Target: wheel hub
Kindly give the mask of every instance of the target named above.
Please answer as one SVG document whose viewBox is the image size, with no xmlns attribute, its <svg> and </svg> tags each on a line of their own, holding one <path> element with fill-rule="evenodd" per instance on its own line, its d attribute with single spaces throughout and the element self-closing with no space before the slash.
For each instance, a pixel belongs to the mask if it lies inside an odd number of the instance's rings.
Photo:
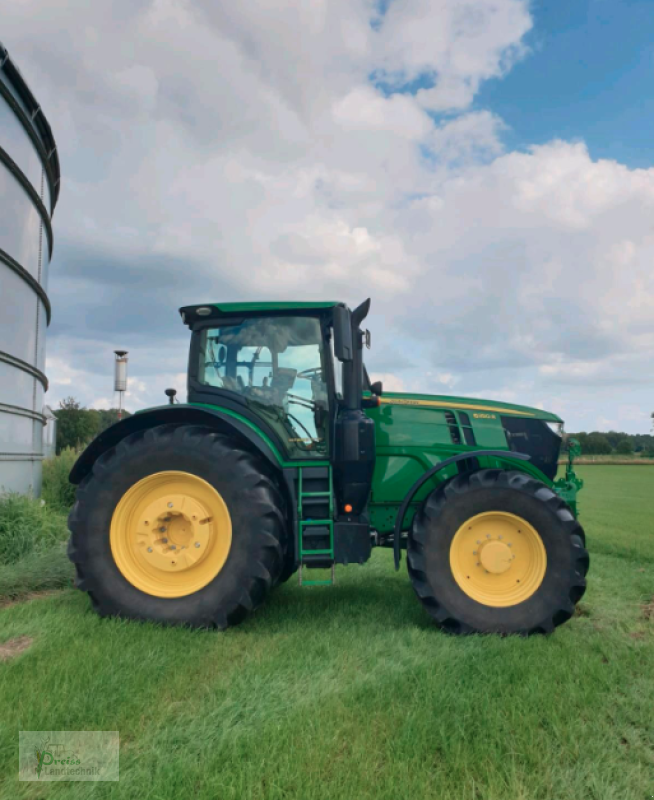
<svg viewBox="0 0 654 800">
<path fill-rule="evenodd" d="M 479 555 L 480 564 L 488 573 L 497 574 L 501 574 L 510 569 L 513 557 L 510 548 L 502 541 L 489 539 L 481 543 Z"/>
<path fill-rule="evenodd" d="M 143 592 L 160 597 L 182 597 L 198 591 L 214 579 L 223 567 L 231 549 L 232 533 L 231 517 L 222 496 L 215 488 L 198 476 L 185 472 L 169 471 L 150 475 L 134 484 L 123 496 L 117 505 L 112 518 L 110 533 L 112 555 L 119 570 L 130 583 Z"/>
<path fill-rule="evenodd" d="M 488 511 L 469 518 L 455 533 L 450 548 L 450 567 L 455 581 L 468 596 L 482 604 L 495 607 L 507 607 L 523 602 L 533 595 L 541 584 L 545 574 L 547 563 L 545 547 L 536 529 L 527 520 L 508 512 Z"/>
<path fill-rule="evenodd" d="M 199 502 L 191 497 L 183 495 L 166 495 L 149 504 L 142 515 L 141 524 L 137 525 L 137 546 L 140 552 L 152 566 L 160 570 L 180 572 L 190 568 L 204 558 L 208 552 L 212 518 L 207 509 Z"/>
</svg>

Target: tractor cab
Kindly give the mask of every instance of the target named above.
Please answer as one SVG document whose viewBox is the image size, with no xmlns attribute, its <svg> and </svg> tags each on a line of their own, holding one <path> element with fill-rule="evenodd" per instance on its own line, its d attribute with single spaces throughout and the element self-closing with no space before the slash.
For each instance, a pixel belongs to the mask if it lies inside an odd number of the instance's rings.
<svg viewBox="0 0 654 800">
<path fill-rule="evenodd" d="M 222 304 L 218 306 L 194 306 L 181 309 L 182 316 L 193 332 L 188 373 L 188 403 L 230 403 L 241 410 L 244 406 L 263 423 L 288 459 L 328 459 L 335 448 L 332 423 L 338 415 L 339 406 L 355 411 L 361 407 L 365 373 L 360 355 L 362 346 L 355 347 L 354 342 L 365 335 L 357 327 L 370 306 L 369 301 L 353 313 L 342 304 L 330 303 Z"/>
</svg>

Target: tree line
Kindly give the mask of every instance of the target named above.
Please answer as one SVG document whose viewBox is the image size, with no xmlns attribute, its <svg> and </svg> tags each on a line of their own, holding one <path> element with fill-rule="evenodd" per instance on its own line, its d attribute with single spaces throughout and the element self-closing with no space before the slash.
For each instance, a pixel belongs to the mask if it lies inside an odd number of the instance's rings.
<svg viewBox="0 0 654 800">
<path fill-rule="evenodd" d="M 585 432 L 571 434 L 572 437 L 578 440 L 581 446 L 582 455 L 608 455 L 612 454 L 627 455 L 637 454 L 654 458 L 654 436 L 650 434 L 631 434 L 616 431 L 602 432 L 593 431 L 589 433 Z"/>
<path fill-rule="evenodd" d="M 57 454 L 67 447 L 71 447 L 77 450 L 81 449 L 100 433 L 118 421 L 118 409 L 88 409 L 84 407 L 74 397 L 68 397 L 59 402 L 59 408 L 53 412 L 57 419 L 57 427 L 56 450 Z M 131 412 L 123 411 L 123 418 L 129 416 Z"/>
</svg>

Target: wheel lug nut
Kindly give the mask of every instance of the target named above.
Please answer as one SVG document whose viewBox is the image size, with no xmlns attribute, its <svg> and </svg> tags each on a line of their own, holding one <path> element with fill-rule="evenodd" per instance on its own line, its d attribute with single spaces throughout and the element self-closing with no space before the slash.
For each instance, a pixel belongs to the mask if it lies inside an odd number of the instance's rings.
<svg viewBox="0 0 654 800">
<path fill-rule="evenodd" d="M 503 538 L 502 534 L 501 536 L 500 534 L 498 537 L 499 540 L 502 540 Z"/>
<path fill-rule="evenodd" d="M 150 554 L 151 553 L 153 552 L 153 548 L 152 547 L 148 547 L 147 550 Z"/>
<path fill-rule="evenodd" d="M 166 532 L 166 528 L 165 526 L 161 526 L 159 529 L 159 531 L 163 533 Z"/>
<path fill-rule="evenodd" d="M 173 504 L 174 503 L 170 502 L 167 504 L 168 508 L 173 508 Z"/>
<path fill-rule="evenodd" d="M 163 538 L 162 541 L 165 545 L 168 541 L 168 539 L 167 538 Z"/>
<path fill-rule="evenodd" d="M 199 548 L 201 546 L 200 543 L 201 542 L 196 542 L 195 545 L 196 548 Z"/>
<path fill-rule="evenodd" d="M 477 551 L 473 551 L 473 555 L 477 555 Z"/>
<path fill-rule="evenodd" d="M 176 550 L 176 546 L 175 545 L 171 545 L 170 548 L 172 550 Z"/>
</svg>

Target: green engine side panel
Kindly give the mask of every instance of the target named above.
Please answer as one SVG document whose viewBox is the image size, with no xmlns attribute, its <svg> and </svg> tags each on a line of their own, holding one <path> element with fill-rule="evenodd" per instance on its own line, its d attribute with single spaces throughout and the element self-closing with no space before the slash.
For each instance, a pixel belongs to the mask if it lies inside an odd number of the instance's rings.
<svg viewBox="0 0 654 800">
<path fill-rule="evenodd" d="M 396 514 L 409 489 L 427 470 L 446 458 L 463 452 L 484 449 L 507 450 L 507 460 L 496 458 L 480 459 L 480 466 L 520 469 L 550 486 L 552 482 L 531 464 L 510 459 L 510 452 L 499 414 L 509 413 L 521 416 L 526 411 L 530 416 L 540 412 L 498 404 L 487 404 L 456 398 L 442 398 L 413 395 L 385 394 L 379 407 L 367 410 L 367 414 L 375 423 L 377 456 L 369 508 L 372 526 L 382 534 L 393 531 Z M 458 466 L 454 463 L 422 486 L 404 521 L 409 524 L 417 506 L 437 485 L 459 473 Z M 474 444 L 465 444 L 459 415 L 462 411 L 467 414 L 474 434 Z M 458 408 L 465 403 L 466 409 Z"/>
</svg>

